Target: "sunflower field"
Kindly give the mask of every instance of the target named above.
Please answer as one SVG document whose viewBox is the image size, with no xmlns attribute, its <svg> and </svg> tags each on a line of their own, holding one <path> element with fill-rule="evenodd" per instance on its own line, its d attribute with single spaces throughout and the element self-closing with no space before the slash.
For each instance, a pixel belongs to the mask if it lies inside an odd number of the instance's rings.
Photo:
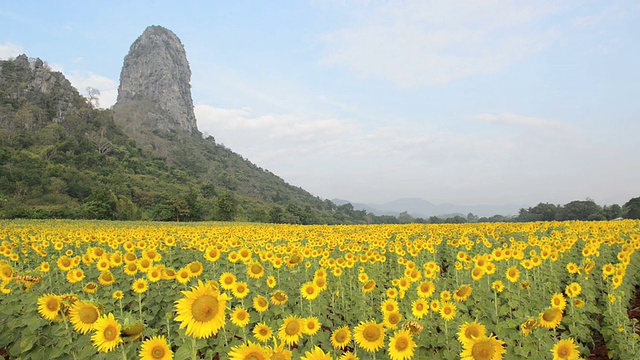
<svg viewBox="0 0 640 360">
<path fill-rule="evenodd" d="M 306 360 L 335 359 L 585 359 L 597 348 L 606 349 L 606 356 L 615 359 L 640 359 L 639 327 L 629 313 L 637 303 L 640 256 L 640 221 L 505 223 L 423 225 L 310 226 L 231 223 L 170 223 L 0 220 L 0 357 L 7 359 L 302 359 Z"/>
</svg>

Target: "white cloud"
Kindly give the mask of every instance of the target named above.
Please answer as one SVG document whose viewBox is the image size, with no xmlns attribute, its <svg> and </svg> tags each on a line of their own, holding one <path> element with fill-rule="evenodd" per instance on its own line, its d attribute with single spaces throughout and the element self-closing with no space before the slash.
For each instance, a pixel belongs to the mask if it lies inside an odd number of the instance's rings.
<svg viewBox="0 0 640 360">
<path fill-rule="evenodd" d="M 428 84 L 444 84 L 453 80 L 480 74 L 493 73 L 541 51 L 550 45 L 557 36 L 557 31 L 549 26 L 536 27 L 548 16 L 562 10 L 552 4 L 540 3 L 532 5 L 507 1 L 462 1 L 440 2 L 415 0 L 399 2 L 389 2 L 379 6 L 364 6 L 356 10 L 356 25 L 327 34 L 322 39 L 328 47 L 322 63 L 343 67 L 361 76 L 386 79 L 401 87 L 413 87 Z"/>
<path fill-rule="evenodd" d="M 510 113 L 504 113 L 494 114 L 484 113 L 472 117 L 472 119 L 485 122 L 494 123 L 500 123 L 530 127 L 549 128 L 564 128 L 568 126 L 566 123 L 552 119 L 547 119 Z"/>
<path fill-rule="evenodd" d="M 214 136 L 216 140 L 260 166 L 273 172 L 294 185 L 301 186 L 316 195 L 328 198 L 339 197 L 357 201 L 386 201 L 403 196 L 420 197 L 436 202 L 481 203 L 495 203 L 496 193 L 502 199 L 513 197 L 513 202 L 524 201 L 530 196 L 545 200 L 547 195 L 537 185 L 547 182 L 552 172 L 555 185 L 548 185 L 559 191 L 576 191 L 570 184 L 575 173 L 583 174 L 593 163 L 609 156 L 577 139 L 570 141 L 555 141 L 557 131 L 526 131 L 507 137 L 498 132 L 472 133 L 460 133 L 445 129 L 403 124 L 381 127 L 364 126 L 354 121 L 342 119 L 309 119 L 289 114 L 255 115 L 251 109 L 221 109 L 205 105 L 195 105 L 199 129 Z M 512 114 L 482 114 L 478 119 L 484 121 L 496 121 L 530 129 L 563 126 L 561 122 Z M 563 170 L 570 167 L 574 169 L 570 175 Z"/>
<path fill-rule="evenodd" d="M 25 52 L 22 46 L 14 44 L 10 42 L 5 42 L 4 44 L 0 44 L 0 59 L 7 59 L 16 57 L 21 54 Z"/>
<path fill-rule="evenodd" d="M 101 108 L 108 108 L 115 104 L 117 97 L 118 82 L 106 77 L 89 71 L 79 70 L 65 70 L 61 65 L 53 64 L 52 69 L 56 71 L 62 72 L 65 76 L 78 91 L 81 95 L 86 96 L 87 94 L 86 87 L 91 87 L 100 91 L 99 100 Z"/>
</svg>

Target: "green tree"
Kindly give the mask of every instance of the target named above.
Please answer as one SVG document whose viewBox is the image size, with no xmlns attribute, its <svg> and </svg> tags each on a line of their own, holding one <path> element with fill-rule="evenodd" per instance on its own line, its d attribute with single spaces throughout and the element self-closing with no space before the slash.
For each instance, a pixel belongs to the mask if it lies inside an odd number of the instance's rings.
<svg viewBox="0 0 640 360">
<path fill-rule="evenodd" d="M 626 219 L 640 219 L 640 197 L 636 197 L 631 199 L 626 203 L 623 205 L 622 210 L 623 217 Z"/>
<path fill-rule="evenodd" d="M 233 221 L 237 211 L 238 202 L 232 193 L 224 193 L 219 196 L 216 203 L 216 220 L 225 221 Z"/>
</svg>

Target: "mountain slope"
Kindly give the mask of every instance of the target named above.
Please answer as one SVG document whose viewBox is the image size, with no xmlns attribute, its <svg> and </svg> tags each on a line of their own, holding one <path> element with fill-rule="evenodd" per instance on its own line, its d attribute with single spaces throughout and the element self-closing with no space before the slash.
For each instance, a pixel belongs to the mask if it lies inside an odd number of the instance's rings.
<svg viewBox="0 0 640 360">
<path fill-rule="evenodd" d="M 306 222 L 334 223 L 331 212 L 335 205 L 317 198 L 300 188 L 290 185 L 275 175 L 259 168 L 232 151 L 214 142 L 213 138 L 203 139 L 198 131 L 191 134 L 172 131 L 155 131 L 146 128 L 147 134 L 155 143 L 142 146 L 114 121 L 114 111 L 94 109 L 78 92 L 61 73 L 51 71 L 43 61 L 21 55 L 17 59 L 0 62 L 0 217 L 43 217 L 181 220 L 234 219 L 256 221 Z"/>
</svg>

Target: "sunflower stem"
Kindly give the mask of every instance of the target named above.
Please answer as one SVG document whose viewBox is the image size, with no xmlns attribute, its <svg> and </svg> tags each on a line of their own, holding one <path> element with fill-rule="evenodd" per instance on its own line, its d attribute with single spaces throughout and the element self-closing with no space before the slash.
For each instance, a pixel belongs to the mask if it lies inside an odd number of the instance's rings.
<svg viewBox="0 0 640 360">
<path fill-rule="evenodd" d="M 121 349 L 122 351 L 122 356 L 123 360 L 127 360 L 127 356 L 126 353 L 125 348 L 123 345 Z"/>
<path fill-rule="evenodd" d="M 139 293 L 138 296 L 139 312 L 140 321 L 142 321 L 142 293 Z"/>
<path fill-rule="evenodd" d="M 191 358 L 192 360 L 196 360 L 197 358 L 196 340 L 196 338 L 194 337 L 192 337 L 192 347 L 191 345 L 192 354 Z"/>
</svg>

